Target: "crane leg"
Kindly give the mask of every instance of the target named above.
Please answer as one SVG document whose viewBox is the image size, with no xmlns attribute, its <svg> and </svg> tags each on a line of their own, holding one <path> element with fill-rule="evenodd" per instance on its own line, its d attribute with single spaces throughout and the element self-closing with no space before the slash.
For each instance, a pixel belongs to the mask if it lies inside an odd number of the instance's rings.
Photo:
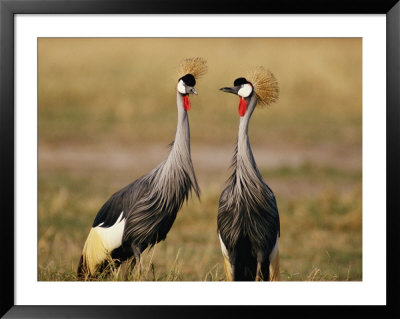
<svg viewBox="0 0 400 319">
<path fill-rule="evenodd" d="M 136 246 L 134 247 L 133 248 L 134 255 L 135 261 L 135 262 L 138 266 L 139 270 L 139 274 L 141 275 L 141 262 L 140 257 L 141 253 L 140 249 Z"/>
<path fill-rule="evenodd" d="M 256 276 L 255 280 L 258 281 L 268 281 L 269 279 L 269 264 L 266 260 L 265 255 L 263 252 L 258 252 L 257 257 L 257 263 Z"/>
<path fill-rule="evenodd" d="M 273 260 L 271 261 L 270 266 L 270 281 L 279 281 L 279 248 Z"/>
<path fill-rule="evenodd" d="M 257 262 L 256 276 L 255 281 L 262 281 L 261 270 L 261 263 L 259 262 Z"/>
<path fill-rule="evenodd" d="M 236 269 L 236 259 L 237 255 L 235 250 L 229 252 L 229 261 L 231 268 L 231 276 L 230 280 L 233 281 L 235 281 L 237 278 L 236 273 L 235 275 Z"/>
<path fill-rule="evenodd" d="M 232 272 L 232 276 L 231 279 L 232 277 L 231 281 L 235 281 L 236 276 L 235 275 L 235 265 L 233 265 L 235 264 L 231 265 Z"/>
<path fill-rule="evenodd" d="M 136 244 L 132 244 L 131 248 L 132 252 L 131 252 L 133 256 L 127 261 L 128 263 L 128 268 L 125 276 L 125 280 L 127 280 L 129 275 L 130 274 L 131 274 L 137 264 L 137 267 L 139 267 L 139 273 L 141 276 L 141 262 L 140 260 L 141 250 Z"/>
</svg>

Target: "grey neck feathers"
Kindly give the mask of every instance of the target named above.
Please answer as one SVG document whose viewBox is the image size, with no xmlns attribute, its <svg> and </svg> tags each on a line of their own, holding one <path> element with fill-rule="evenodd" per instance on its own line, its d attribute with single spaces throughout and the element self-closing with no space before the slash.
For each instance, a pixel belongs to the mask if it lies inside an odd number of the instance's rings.
<svg viewBox="0 0 400 319">
<path fill-rule="evenodd" d="M 193 189 L 198 197 L 200 193 L 193 167 L 190 148 L 190 130 L 189 126 L 188 115 L 183 106 L 183 98 L 181 94 L 177 92 L 178 121 L 175 139 L 168 157 L 159 167 L 155 181 L 156 188 L 162 193 L 164 200 L 169 201 L 173 199 L 185 198 L 189 192 Z"/>
<path fill-rule="evenodd" d="M 183 96 L 177 91 L 177 99 L 178 121 L 176 134 L 172 151 L 179 153 L 182 152 L 186 154 L 190 157 L 190 131 L 189 124 L 188 115 L 184 108 L 183 103 Z"/>
<path fill-rule="evenodd" d="M 240 188 L 245 187 L 250 183 L 258 188 L 260 181 L 263 185 L 263 180 L 261 175 L 258 169 L 255 161 L 253 155 L 250 145 L 248 134 L 248 127 L 250 118 L 254 110 L 257 103 L 257 97 L 253 94 L 248 103 L 248 109 L 245 115 L 240 118 L 239 126 L 238 141 L 236 155 L 236 159 L 234 159 L 235 176 L 237 181 L 236 186 Z"/>
</svg>

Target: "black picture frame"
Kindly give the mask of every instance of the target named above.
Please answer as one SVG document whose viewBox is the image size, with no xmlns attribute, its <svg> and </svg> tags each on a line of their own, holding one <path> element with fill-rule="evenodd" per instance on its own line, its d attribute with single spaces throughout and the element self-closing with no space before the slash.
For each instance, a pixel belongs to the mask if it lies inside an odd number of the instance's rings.
<svg viewBox="0 0 400 319">
<path fill-rule="evenodd" d="M 0 314 L 6 318 L 149 318 L 166 318 L 241 317 L 260 316 L 267 317 L 293 315 L 300 317 L 319 315 L 326 317 L 350 317 L 366 315 L 382 318 L 399 317 L 398 294 L 399 276 L 395 272 L 399 269 L 398 252 L 396 245 L 399 241 L 399 220 L 397 215 L 399 208 L 396 184 L 399 179 L 397 166 L 400 161 L 399 152 L 400 122 L 400 83 L 399 79 L 400 35 L 400 4 L 398 0 L 357 0 L 337 1 L 296 0 L 272 1 L 268 0 L 261 3 L 247 0 L 245 7 L 234 1 L 209 1 L 195 2 L 176 0 L 169 1 L 155 0 L 54 0 L 50 1 L 28 0 L 0 0 L 1 36 L 0 65 L 1 69 L 0 82 L 0 180 L 3 187 L 0 193 L 1 211 L 1 229 L 0 233 L 1 253 L 1 283 Z M 230 13 L 265 14 L 385 14 L 387 25 L 386 31 L 387 67 L 387 113 L 386 170 L 387 186 L 386 210 L 387 216 L 387 277 L 381 279 L 387 282 L 387 306 L 381 306 L 153 306 L 17 306 L 14 302 L 14 203 L 15 169 L 14 134 L 14 19 L 16 14 L 123 14 L 226 14 Z"/>
</svg>

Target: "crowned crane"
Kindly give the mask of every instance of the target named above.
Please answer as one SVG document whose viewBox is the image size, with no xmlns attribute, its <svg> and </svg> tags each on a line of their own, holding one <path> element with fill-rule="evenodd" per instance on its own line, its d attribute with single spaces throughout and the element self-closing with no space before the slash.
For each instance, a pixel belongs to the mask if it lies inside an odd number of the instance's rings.
<svg viewBox="0 0 400 319">
<path fill-rule="evenodd" d="M 200 193 L 191 158 L 190 143 L 190 133 L 188 115 L 191 105 L 188 94 L 197 94 L 195 89 L 196 79 L 205 74 L 207 67 L 205 60 L 197 57 L 183 60 L 178 69 L 177 96 L 178 121 L 175 139 L 171 145 L 171 149 L 167 159 L 154 169 L 113 194 L 104 204 L 98 212 L 83 248 L 77 271 L 79 279 L 85 279 L 96 276 L 107 264 L 110 256 L 117 266 L 133 257 L 129 268 L 131 271 L 136 264 L 140 264 L 140 255 L 148 247 L 152 247 L 157 243 L 165 239 L 173 224 L 180 208 L 193 189 L 198 198 Z"/>
<path fill-rule="evenodd" d="M 233 87 L 226 87 L 219 89 L 225 92 L 232 93 L 239 96 L 239 103 L 238 112 L 240 116 L 238 138 L 232 164 L 233 172 L 228 180 L 228 184 L 220 196 L 217 222 L 219 238 L 224 259 L 224 266 L 227 280 L 240 281 L 277 281 L 279 274 L 279 258 L 278 243 L 280 235 L 280 221 L 275 197 L 272 191 L 263 179 L 258 169 L 249 143 L 248 130 L 249 120 L 257 104 L 262 105 L 267 105 L 277 100 L 279 93 L 278 84 L 273 74 L 263 68 L 263 66 L 255 69 L 247 79 L 243 77 L 235 79 Z"/>
</svg>

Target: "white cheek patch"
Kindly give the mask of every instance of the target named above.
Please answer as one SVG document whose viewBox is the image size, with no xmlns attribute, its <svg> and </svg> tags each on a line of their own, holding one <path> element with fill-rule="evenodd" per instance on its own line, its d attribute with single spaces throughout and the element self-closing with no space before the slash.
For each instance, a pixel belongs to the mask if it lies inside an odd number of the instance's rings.
<svg viewBox="0 0 400 319">
<path fill-rule="evenodd" d="M 177 87 L 178 92 L 182 94 L 186 94 L 186 89 L 184 84 L 182 80 L 179 80 Z"/>
<path fill-rule="evenodd" d="M 252 86 L 249 84 L 244 84 L 240 90 L 238 91 L 238 95 L 239 95 L 246 98 L 246 97 L 250 96 L 250 95 L 252 92 Z"/>
</svg>

